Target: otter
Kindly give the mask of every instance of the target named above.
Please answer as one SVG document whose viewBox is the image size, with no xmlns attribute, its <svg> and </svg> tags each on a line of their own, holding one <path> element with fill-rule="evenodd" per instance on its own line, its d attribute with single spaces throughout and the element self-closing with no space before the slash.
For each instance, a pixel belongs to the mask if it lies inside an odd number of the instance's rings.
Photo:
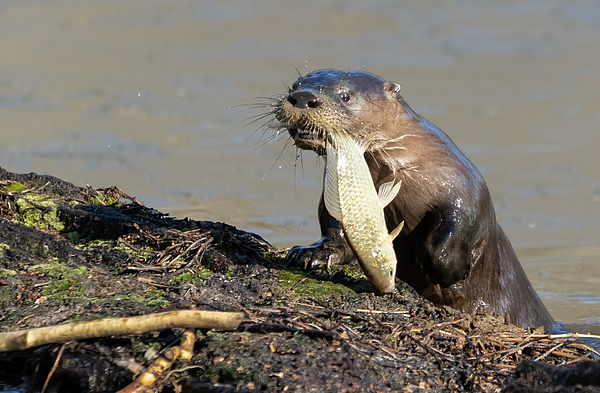
<svg viewBox="0 0 600 393">
<path fill-rule="evenodd" d="M 376 188 L 391 181 L 403 183 L 399 192 L 384 210 L 387 229 L 391 231 L 404 221 L 404 227 L 393 243 L 397 259 L 396 276 L 435 304 L 448 306 L 466 312 L 472 312 L 483 306 L 504 317 L 507 322 L 523 327 L 556 328 L 556 324 L 531 285 L 509 240 L 497 222 L 490 194 L 482 175 L 443 131 L 413 111 L 400 94 L 400 85 L 366 72 L 323 69 L 301 76 L 274 105 L 273 114 L 279 128 L 287 130 L 298 148 L 325 154 L 325 135 L 331 126 L 344 131 L 367 146 L 364 156 Z M 329 215 L 322 196 L 317 209 L 322 239 L 308 246 L 294 246 L 287 255 L 288 262 L 306 268 L 348 263 L 356 258 L 338 222 Z"/>
</svg>

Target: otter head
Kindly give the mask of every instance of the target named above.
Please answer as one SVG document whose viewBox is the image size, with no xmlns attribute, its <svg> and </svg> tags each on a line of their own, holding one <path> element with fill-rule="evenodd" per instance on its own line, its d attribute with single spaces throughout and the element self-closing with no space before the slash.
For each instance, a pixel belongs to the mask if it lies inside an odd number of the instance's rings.
<svg viewBox="0 0 600 393">
<path fill-rule="evenodd" d="M 286 96 L 276 104 L 275 115 L 281 126 L 287 129 L 298 148 L 315 151 L 321 155 L 325 154 L 325 140 L 328 133 L 343 133 L 351 136 L 365 145 L 368 150 L 380 140 L 386 139 L 382 136 L 383 124 L 395 120 L 386 118 L 391 114 L 395 116 L 397 110 L 385 110 L 390 105 L 399 105 L 398 101 L 400 86 L 396 83 L 387 81 L 375 75 L 359 71 L 344 71 L 332 69 L 323 69 L 308 74 L 299 78 L 292 86 Z"/>
</svg>

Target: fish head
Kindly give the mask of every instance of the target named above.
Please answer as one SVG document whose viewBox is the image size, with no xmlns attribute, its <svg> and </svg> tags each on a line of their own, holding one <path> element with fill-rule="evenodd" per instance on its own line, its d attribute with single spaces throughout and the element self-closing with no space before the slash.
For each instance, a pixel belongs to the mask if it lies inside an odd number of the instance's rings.
<svg viewBox="0 0 600 393">
<path fill-rule="evenodd" d="M 324 69 L 311 72 L 295 81 L 284 96 L 275 105 L 274 114 L 281 128 L 286 128 L 300 149 L 313 150 L 323 156 L 326 152 L 325 146 L 328 134 L 346 134 L 359 141 L 370 140 L 383 120 L 376 112 L 380 111 L 385 114 L 384 105 L 394 102 L 400 88 L 398 84 L 386 81 L 378 76 L 362 71 L 344 71 L 332 69 Z"/>
<path fill-rule="evenodd" d="M 363 268 L 371 283 L 379 290 L 384 293 L 387 293 L 395 291 L 395 282 L 397 262 L 391 241 L 389 242 L 384 242 L 376 257 L 376 264 L 367 269 Z"/>
</svg>

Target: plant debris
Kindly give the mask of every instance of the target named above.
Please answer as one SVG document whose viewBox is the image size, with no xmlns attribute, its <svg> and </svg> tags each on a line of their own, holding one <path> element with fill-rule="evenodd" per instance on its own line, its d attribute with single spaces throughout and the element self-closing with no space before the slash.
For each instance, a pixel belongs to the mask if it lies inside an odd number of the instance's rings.
<svg viewBox="0 0 600 393">
<path fill-rule="evenodd" d="M 275 250 L 261 237 L 222 223 L 172 218 L 144 205 L 115 187 L 99 189 L 77 187 L 51 176 L 13 174 L 0 169 L 0 331 L 11 332 L 38 327 L 110 317 L 128 317 L 172 310 L 195 310 L 243 312 L 247 315 L 236 331 L 224 332 L 202 329 L 197 332 L 195 351 L 190 360 L 177 359 L 170 370 L 156 378 L 152 389 L 165 392 L 279 392 L 314 391 L 351 392 L 504 391 L 509 392 L 600 391 L 599 369 L 595 350 L 580 342 L 581 335 L 549 335 L 538 329 L 522 329 L 505 323 L 503 318 L 481 310 L 476 314 L 464 314 L 449 308 L 439 308 L 417 295 L 413 289 L 399 281 L 399 292 L 380 295 L 356 266 L 308 272 L 286 268 L 284 261 L 285 250 Z M 181 329 L 167 329 L 159 332 L 83 340 L 0 354 L 0 380 L 23 379 L 23 390 L 40 391 L 47 379 L 47 391 L 105 392 L 126 388 L 153 361 L 181 339 Z"/>
</svg>

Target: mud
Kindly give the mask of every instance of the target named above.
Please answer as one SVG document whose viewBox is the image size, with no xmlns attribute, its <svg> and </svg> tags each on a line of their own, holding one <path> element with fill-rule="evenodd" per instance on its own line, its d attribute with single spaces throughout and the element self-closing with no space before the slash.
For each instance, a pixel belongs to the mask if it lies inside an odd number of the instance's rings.
<svg viewBox="0 0 600 393">
<path fill-rule="evenodd" d="M 381 295 L 356 267 L 325 271 L 305 272 L 286 268 L 283 261 L 284 250 L 275 250 L 259 236 L 223 223 L 171 218 L 143 204 L 114 187 L 101 189 L 82 188 L 49 176 L 13 174 L 0 169 L 0 329 L 4 332 L 71 322 L 189 308 L 245 312 L 247 317 L 234 332 L 198 331 L 194 359 L 177 363 L 156 386 L 157 391 L 170 392 L 212 391 L 217 392 L 252 391 L 267 392 L 332 391 L 338 392 L 446 391 L 600 391 L 598 364 L 587 347 L 571 338 L 547 336 L 542 331 L 526 330 L 505 324 L 502 318 L 483 312 L 471 315 L 432 305 L 401 282 L 398 293 Z M 31 349 L 0 354 L 0 380 L 20 383 L 22 391 L 40 391 L 62 347 L 57 369 L 52 374 L 46 392 L 110 392 L 125 387 L 135 376 L 127 364 L 147 365 L 160 351 L 178 342 L 181 330 L 173 329 L 150 334 L 114 337 L 48 345 Z"/>
</svg>

